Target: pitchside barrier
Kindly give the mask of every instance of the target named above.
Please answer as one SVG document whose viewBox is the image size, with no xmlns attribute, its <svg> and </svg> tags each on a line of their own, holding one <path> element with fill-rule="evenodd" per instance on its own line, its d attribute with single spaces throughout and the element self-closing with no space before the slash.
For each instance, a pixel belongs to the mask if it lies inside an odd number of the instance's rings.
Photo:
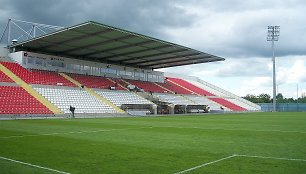
<svg viewBox="0 0 306 174">
<path fill-rule="evenodd" d="M 276 108 L 277 111 L 282 112 L 301 112 L 306 111 L 306 103 L 277 103 Z M 273 110 L 273 104 L 271 103 L 259 103 L 261 104 L 257 104 L 261 106 L 261 110 L 265 112 L 268 112 Z"/>
</svg>

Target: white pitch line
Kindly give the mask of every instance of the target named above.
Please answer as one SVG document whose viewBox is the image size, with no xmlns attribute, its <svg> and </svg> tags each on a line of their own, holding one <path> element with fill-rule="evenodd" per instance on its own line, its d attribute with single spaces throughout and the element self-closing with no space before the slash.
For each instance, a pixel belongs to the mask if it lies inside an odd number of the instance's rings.
<svg viewBox="0 0 306 174">
<path fill-rule="evenodd" d="M 15 160 L 8 158 L 0 156 L 0 160 L 1 159 L 17 163 L 30 166 L 46 170 L 51 171 L 58 173 L 65 174 L 71 174 L 67 172 L 66 172 L 53 169 L 46 167 L 44 167 L 28 163 L 16 160 Z"/>
<path fill-rule="evenodd" d="M 280 160 L 295 161 L 301 161 L 306 162 L 306 160 L 304 159 L 289 158 L 273 157 L 264 156 L 248 155 L 242 155 L 238 154 L 235 156 L 239 157 L 243 157 L 254 158 L 269 159 Z"/>
<path fill-rule="evenodd" d="M 234 131 L 247 131 L 264 132 L 273 132 L 290 133 L 297 133 L 306 134 L 306 132 L 302 131 L 291 131 L 275 130 L 258 130 L 252 129 L 254 130 L 250 129 L 233 129 L 217 128 L 213 128 L 197 127 L 188 127 L 172 126 L 157 126 L 160 128 L 170 128 L 187 129 L 195 129 L 212 130 L 217 130 Z"/>
<path fill-rule="evenodd" d="M 140 129 L 151 128 L 153 127 L 139 127 L 141 128 L 136 128 L 120 129 L 104 129 L 89 131 L 80 131 L 64 132 L 59 132 L 51 133 L 41 134 L 25 135 L 19 135 L 3 137 L 0 137 L 0 139 L 4 139 L 17 138 L 29 137 L 46 136 L 58 135 L 65 134 L 74 134 L 89 133 L 106 132 L 112 131 L 129 130 Z"/>
<path fill-rule="evenodd" d="M 226 160 L 231 158 L 236 157 L 236 155 L 233 155 L 223 158 L 213 161 L 199 165 L 185 170 L 174 173 L 175 174 L 180 174 L 188 172 L 202 167 L 216 163 L 221 161 Z"/>
<path fill-rule="evenodd" d="M 175 174 L 180 174 L 192 171 L 193 170 L 206 166 L 212 164 L 225 160 L 236 157 L 241 157 L 256 158 L 267 159 L 280 160 L 295 161 L 299 161 L 306 162 L 306 160 L 304 159 L 288 158 L 274 157 L 264 156 L 248 155 L 235 154 L 224 158 L 223 158 L 210 162 L 199 165 L 185 170 L 174 173 Z"/>
</svg>

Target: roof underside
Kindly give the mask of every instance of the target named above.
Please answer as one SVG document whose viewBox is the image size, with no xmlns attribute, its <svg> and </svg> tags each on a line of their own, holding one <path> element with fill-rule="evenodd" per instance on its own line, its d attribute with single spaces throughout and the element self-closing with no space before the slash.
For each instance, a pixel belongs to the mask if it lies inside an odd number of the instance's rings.
<svg viewBox="0 0 306 174">
<path fill-rule="evenodd" d="M 223 58 L 212 55 L 172 43 L 145 36 L 94 22 L 88 22 L 60 30 L 59 31 L 29 40 L 10 46 L 15 48 L 19 51 L 30 51 L 72 58 L 104 63 L 115 64 L 124 66 L 141 68 L 146 69 L 154 69 L 201 63 L 220 61 L 226 60 Z"/>
</svg>

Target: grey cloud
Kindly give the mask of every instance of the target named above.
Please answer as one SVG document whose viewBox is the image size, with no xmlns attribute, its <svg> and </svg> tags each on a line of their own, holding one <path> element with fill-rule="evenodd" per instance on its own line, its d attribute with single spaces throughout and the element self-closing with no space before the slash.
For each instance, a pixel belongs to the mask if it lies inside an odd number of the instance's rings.
<svg viewBox="0 0 306 174">
<path fill-rule="evenodd" d="M 89 0 L 85 1 L 65 0 L 55 0 L 51 1 L 45 0 L 29 0 L 25 1 L 21 0 L 0 0 L 0 4 L 6 4 L 0 8 L 1 9 L 10 9 L 10 11 L 7 10 L 8 16 L 19 19 L 24 20 L 60 26 L 68 26 L 91 20 L 118 27 L 149 35 L 160 38 L 167 37 L 163 35 L 162 28 L 165 27 L 185 27 L 192 25 L 193 19 L 191 15 L 185 13 L 184 9 L 178 7 L 174 4 L 180 3 L 180 1 L 170 1 L 156 0 L 152 1 L 148 0 L 136 0 L 132 1 L 126 0 L 117 0 L 111 1 L 103 0 L 99 1 Z M 0 18 L 0 23 L 2 27 L 5 23 L 6 19 Z"/>
<path fill-rule="evenodd" d="M 249 76 L 258 77 L 262 77 L 269 76 L 271 73 L 271 71 L 267 63 L 269 62 L 267 60 L 257 59 L 242 59 L 239 61 L 230 61 L 234 59 L 229 59 L 229 61 L 225 67 L 221 68 L 216 71 L 215 75 L 221 77 L 241 77 L 246 76 L 251 77 Z"/>
<path fill-rule="evenodd" d="M 206 67 L 202 65 L 204 64 L 196 64 L 194 65 L 188 65 L 176 67 L 165 68 L 163 69 L 159 69 L 159 71 L 167 72 L 172 73 L 178 73 L 180 74 L 192 76 L 196 76 L 197 73 L 202 73 L 200 72 L 207 70 L 204 68 Z M 218 62 L 213 62 L 215 63 L 210 63 L 213 64 L 222 64 Z"/>
<path fill-rule="evenodd" d="M 193 0 L 189 7 L 193 7 L 199 11 L 195 12 L 200 16 L 203 16 L 197 24 L 201 30 L 191 29 L 188 33 L 194 41 L 188 43 L 188 37 L 178 40 L 182 45 L 186 42 L 191 47 L 222 56 L 227 57 L 243 58 L 246 57 L 271 57 L 271 44 L 266 41 L 268 25 L 281 25 L 281 32 L 279 40 L 276 44 L 276 56 L 301 55 L 306 55 L 306 50 L 303 45 L 306 45 L 306 33 L 304 32 L 306 28 L 305 17 L 306 5 L 305 1 L 298 0 L 282 1 L 271 0 L 269 1 L 251 0 L 247 1 L 235 0 L 233 1 L 221 0 L 217 2 L 212 0 L 202 1 Z M 176 37 L 184 37 L 180 35 L 176 35 Z M 197 33 L 191 33 L 195 31 Z"/>
<path fill-rule="evenodd" d="M 0 0 L 0 31 L 2 31 L 8 18 L 13 18 L 47 24 L 63 26 L 68 26 L 91 20 L 122 28 L 158 38 L 171 41 L 210 53 L 225 57 L 243 58 L 248 57 L 271 57 L 271 52 L 270 43 L 266 42 L 267 26 L 276 24 L 281 26 L 281 34 L 280 39 L 276 44 L 276 56 L 299 55 L 305 55 L 306 36 L 305 31 L 306 27 L 305 20 L 306 3 L 301 0 L 289 0 L 285 1 L 273 0 L 268 1 L 260 0 L 235 0 L 231 1 L 225 0 L 207 0 L 203 1 L 195 0 L 186 1 L 180 0 L 115 0 L 110 1 L 106 0 L 84 0 L 80 1 L 70 0 Z M 184 36 L 166 32 L 178 29 L 184 29 L 192 31 L 183 33 Z M 199 26 L 204 27 L 197 33 L 191 33 Z M 219 31 L 220 27 L 228 29 L 224 31 Z M 197 8 L 201 10 L 194 12 L 192 8 Z"/>
</svg>

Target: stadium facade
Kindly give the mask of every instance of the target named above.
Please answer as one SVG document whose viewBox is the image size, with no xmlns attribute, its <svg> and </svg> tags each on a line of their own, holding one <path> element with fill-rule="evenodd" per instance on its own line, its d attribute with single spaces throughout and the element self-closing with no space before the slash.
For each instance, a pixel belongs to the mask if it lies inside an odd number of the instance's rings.
<svg viewBox="0 0 306 174">
<path fill-rule="evenodd" d="M 75 107 L 76 116 L 125 115 L 177 114 L 211 112 L 233 112 L 260 111 L 260 106 L 243 99 L 214 85 L 208 83 L 198 78 L 185 76 L 178 74 L 165 74 L 157 69 L 226 60 L 224 58 L 165 41 L 109 26 L 95 22 L 90 21 L 37 36 L 35 36 L 19 41 L 10 42 L 9 31 L 7 47 L 0 49 L 0 101 L 0 115 L 17 116 L 30 115 L 57 116 L 70 114 L 69 108 Z"/>
</svg>

